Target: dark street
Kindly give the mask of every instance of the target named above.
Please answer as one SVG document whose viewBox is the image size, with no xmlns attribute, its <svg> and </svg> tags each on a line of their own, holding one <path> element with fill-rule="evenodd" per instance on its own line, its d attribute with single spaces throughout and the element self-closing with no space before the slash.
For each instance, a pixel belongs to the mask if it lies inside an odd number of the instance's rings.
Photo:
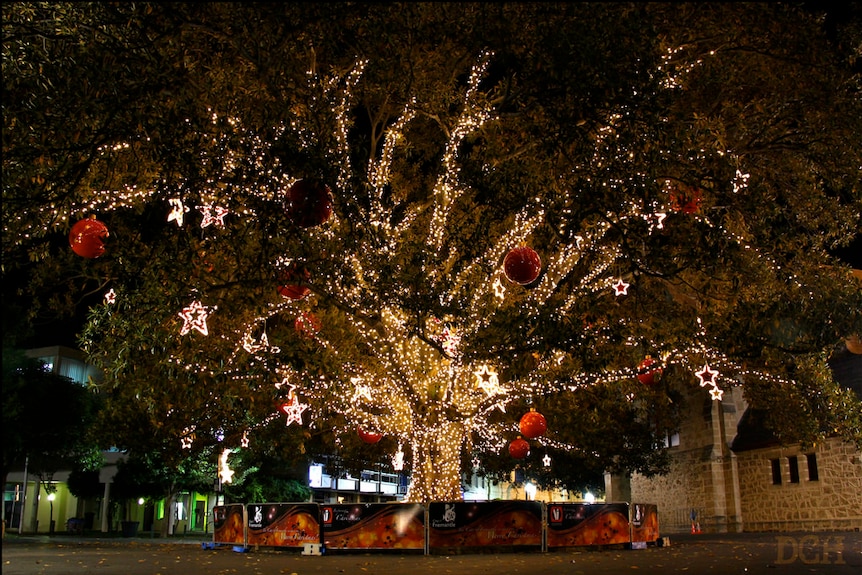
<svg viewBox="0 0 862 575">
<path fill-rule="evenodd" d="M 862 532 L 824 532 L 818 533 L 680 535 L 671 537 L 669 546 L 634 550 L 616 549 L 458 555 L 411 555 L 380 553 L 331 553 L 320 556 L 303 556 L 298 550 L 252 549 L 242 553 L 228 546 L 205 550 L 199 540 L 110 539 L 7 535 L 3 547 L 3 575 L 168 575 L 273 574 L 298 575 L 321 574 L 413 575 L 470 574 L 508 575 L 552 573 L 562 575 L 589 574 L 617 575 L 625 573 L 701 573 L 767 575 L 836 574 L 858 575 L 862 570 Z"/>
</svg>

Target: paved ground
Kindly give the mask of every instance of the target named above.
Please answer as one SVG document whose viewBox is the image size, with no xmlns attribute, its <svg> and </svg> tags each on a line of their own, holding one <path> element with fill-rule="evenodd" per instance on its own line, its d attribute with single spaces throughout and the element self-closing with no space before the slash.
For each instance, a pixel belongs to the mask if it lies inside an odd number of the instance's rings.
<svg viewBox="0 0 862 575">
<path fill-rule="evenodd" d="M 459 555 L 409 555 L 385 553 L 329 553 L 322 556 L 303 556 L 296 550 L 260 549 L 242 553 L 227 547 L 204 549 L 199 538 L 174 539 L 73 537 L 61 534 L 53 537 L 7 535 L 2 544 L 2 575 L 310 575 L 437 575 L 456 574 L 479 575 L 566 575 L 656 573 L 777 575 L 827 574 L 832 575 L 862 575 L 862 532 L 819 532 L 815 533 L 693 535 L 670 536 L 670 546 L 637 550 L 617 549 Z"/>
</svg>

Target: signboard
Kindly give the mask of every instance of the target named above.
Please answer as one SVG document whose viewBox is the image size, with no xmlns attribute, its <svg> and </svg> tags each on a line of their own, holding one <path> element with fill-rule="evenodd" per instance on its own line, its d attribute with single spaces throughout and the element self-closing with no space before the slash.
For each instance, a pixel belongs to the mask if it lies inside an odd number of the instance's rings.
<svg viewBox="0 0 862 575">
<path fill-rule="evenodd" d="M 248 546 L 257 545 L 275 547 L 302 547 L 307 543 L 319 544 L 321 540 L 321 529 L 319 519 L 319 506 L 314 503 L 264 503 L 247 505 L 248 529 Z"/>
<path fill-rule="evenodd" d="M 542 503 L 534 501 L 492 501 L 488 502 L 475 502 L 429 503 L 428 508 L 428 526 L 429 548 L 444 547 L 535 546 L 541 548 L 542 542 Z"/>
<path fill-rule="evenodd" d="M 631 542 L 653 542 L 659 539 L 659 528 L 657 506 L 653 504 L 643 504 L 633 503 L 631 507 Z"/>
<path fill-rule="evenodd" d="M 229 504 L 231 505 L 217 506 L 213 507 L 213 524 L 214 528 L 213 537 L 213 543 L 239 545 L 245 545 L 246 529 L 247 523 L 245 513 L 245 506 L 242 504 Z"/>
<path fill-rule="evenodd" d="M 392 503 L 351 504 L 321 505 L 321 514 L 326 550 L 351 549 L 408 549 L 425 550 L 425 507 L 420 504 Z"/>
<path fill-rule="evenodd" d="M 629 505 L 625 503 L 591 504 L 580 503 L 548 503 L 547 508 L 547 548 L 556 547 L 625 544 L 630 543 L 629 514 Z"/>
</svg>

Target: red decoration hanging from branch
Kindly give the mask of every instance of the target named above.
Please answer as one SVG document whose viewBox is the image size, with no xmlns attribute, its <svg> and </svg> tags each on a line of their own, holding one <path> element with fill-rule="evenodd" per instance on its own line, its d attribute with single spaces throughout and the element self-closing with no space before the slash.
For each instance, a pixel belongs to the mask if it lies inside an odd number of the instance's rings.
<svg viewBox="0 0 862 575">
<path fill-rule="evenodd" d="M 107 226 L 102 222 L 97 220 L 94 215 L 91 217 L 77 222 L 71 229 L 69 237 L 70 245 L 74 253 L 82 257 L 91 259 L 99 257 L 105 253 L 105 248 L 104 241 L 109 235 Z"/>
<path fill-rule="evenodd" d="M 333 200 L 330 188 L 320 181 L 309 179 L 303 179 L 294 183 L 287 191 L 286 208 L 289 218 L 298 226 L 305 228 L 316 226 L 326 222 L 332 214 Z"/>
<path fill-rule="evenodd" d="M 659 367 L 649 370 L 647 369 L 651 366 L 657 363 L 651 356 L 647 355 L 643 361 L 642 360 L 638 366 L 638 373 L 637 378 L 642 384 L 650 386 L 654 385 L 656 382 L 656 377 L 660 375 L 662 371 Z"/>
<path fill-rule="evenodd" d="M 384 437 L 380 434 L 375 433 L 366 431 L 361 428 L 357 428 L 357 432 L 362 441 L 369 444 L 374 444 L 380 441 Z"/>
<path fill-rule="evenodd" d="M 529 455 L 530 449 L 529 443 L 521 437 L 519 437 L 512 441 L 509 446 L 509 452 L 512 457 L 516 459 L 523 459 Z"/>
<path fill-rule="evenodd" d="M 529 439 L 533 439 L 543 435 L 547 429 L 547 422 L 545 417 L 534 409 L 531 409 L 529 412 L 523 415 L 519 423 L 519 427 L 521 434 Z"/>
<path fill-rule="evenodd" d="M 521 285 L 526 285 L 531 283 L 537 279 L 541 271 L 541 261 L 539 255 L 532 249 L 526 246 L 520 246 L 509 251 L 504 260 L 504 272 L 508 280 Z"/>
<path fill-rule="evenodd" d="M 310 292 L 310 288 L 300 283 L 307 282 L 310 278 L 310 272 L 304 267 L 293 264 L 279 274 L 279 285 L 278 290 L 279 294 L 290 299 L 299 300 L 307 296 Z"/>
</svg>

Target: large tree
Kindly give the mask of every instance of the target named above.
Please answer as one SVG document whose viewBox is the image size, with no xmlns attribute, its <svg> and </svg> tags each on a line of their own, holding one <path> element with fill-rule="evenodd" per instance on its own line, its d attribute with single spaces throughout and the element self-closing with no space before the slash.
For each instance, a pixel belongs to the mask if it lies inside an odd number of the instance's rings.
<svg viewBox="0 0 862 575">
<path fill-rule="evenodd" d="M 538 442 L 563 460 L 593 469 L 661 471 L 663 438 L 676 426 L 675 403 L 685 388 L 704 386 L 716 401 L 731 387 L 751 388 L 750 401 L 783 395 L 806 398 L 813 435 L 842 426 L 848 438 L 860 438 L 859 403 L 836 386 L 823 367 L 827 350 L 862 328 L 862 289 L 833 251 L 850 243 L 861 224 L 858 18 L 819 13 L 786 3 L 463 3 L 343 4 L 11 3 L 4 11 L 4 275 L 28 280 L 14 298 L 32 297 L 31 322 L 44 313 L 89 307 L 80 338 L 92 361 L 105 370 L 118 441 L 131 449 L 144 440 L 196 450 L 224 441 L 238 448 L 287 418 L 285 444 L 301 451 L 325 435 L 340 449 L 355 441 L 356 429 L 385 435 L 389 455 L 406 454 L 413 502 L 461 498 L 460 471 L 472 461 L 498 468 L 523 412 L 539 406 L 551 427 Z M 108 227 L 105 254 L 82 258 L 68 248 L 70 227 L 93 216 Z M 659 371 L 661 382 L 649 387 L 636 378 Z"/>
</svg>

